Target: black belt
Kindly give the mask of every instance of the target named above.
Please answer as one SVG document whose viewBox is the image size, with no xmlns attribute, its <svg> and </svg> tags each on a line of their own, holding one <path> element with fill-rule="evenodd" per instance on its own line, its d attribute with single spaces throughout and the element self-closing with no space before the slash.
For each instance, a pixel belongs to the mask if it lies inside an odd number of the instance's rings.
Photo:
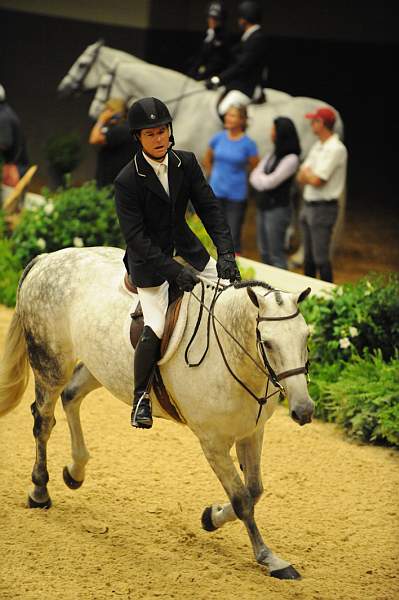
<svg viewBox="0 0 399 600">
<path fill-rule="evenodd" d="M 312 201 L 307 200 L 306 203 L 307 206 L 318 206 L 335 205 L 339 202 L 337 201 L 339 200 L 333 199 L 329 200 L 310 200 Z"/>
</svg>

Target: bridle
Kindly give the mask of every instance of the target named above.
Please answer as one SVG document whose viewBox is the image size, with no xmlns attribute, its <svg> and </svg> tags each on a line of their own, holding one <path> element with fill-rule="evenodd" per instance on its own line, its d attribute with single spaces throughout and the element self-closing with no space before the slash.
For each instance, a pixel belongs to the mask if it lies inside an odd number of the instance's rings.
<svg viewBox="0 0 399 600">
<path fill-rule="evenodd" d="M 73 84 L 76 84 L 76 87 L 74 87 L 74 92 L 80 92 L 84 81 L 89 71 L 94 63 L 97 59 L 101 47 L 100 43 L 95 49 L 93 53 L 92 59 L 86 64 L 83 72 L 77 77 L 68 73 L 68 77 Z"/>
<path fill-rule="evenodd" d="M 204 304 L 205 288 L 203 281 L 201 281 L 201 298 L 199 298 L 191 291 L 192 296 L 200 303 L 200 310 L 193 334 L 186 348 L 185 355 L 186 364 L 190 367 L 196 367 L 200 365 L 204 359 L 209 348 L 210 324 L 212 324 L 213 331 L 224 363 L 229 372 L 232 376 L 256 401 L 259 405 L 259 409 L 256 421 L 256 424 L 260 417 L 263 406 L 267 403 L 268 399 L 278 393 L 283 396 L 287 395 L 280 381 L 289 377 L 301 374 L 308 375 L 309 367 L 309 359 L 303 366 L 287 370 L 277 374 L 272 367 L 268 359 L 264 343 L 261 339 L 261 335 L 259 329 L 259 323 L 266 321 L 281 321 L 296 318 L 300 313 L 299 309 L 294 313 L 287 315 L 276 317 L 262 317 L 258 314 L 256 321 L 256 342 L 262 358 L 265 369 L 259 363 L 228 330 L 219 319 L 215 316 L 214 311 L 216 302 L 222 293 L 231 286 L 237 289 L 258 285 L 267 286 L 268 291 L 265 295 L 265 297 L 272 292 L 279 291 L 261 282 L 250 281 L 240 282 L 236 282 L 227 286 L 223 286 L 218 282 L 215 288 L 215 292 L 209 308 Z M 216 328 L 216 321 L 222 328 L 267 378 L 266 389 L 263 397 L 258 397 L 233 371 L 227 359 Z M 195 363 L 190 363 L 188 357 L 189 350 L 197 334 L 202 318 L 204 308 L 208 312 L 207 329 L 207 341 L 205 350 L 199 361 Z M 268 394 L 270 381 L 277 390 Z"/>
</svg>

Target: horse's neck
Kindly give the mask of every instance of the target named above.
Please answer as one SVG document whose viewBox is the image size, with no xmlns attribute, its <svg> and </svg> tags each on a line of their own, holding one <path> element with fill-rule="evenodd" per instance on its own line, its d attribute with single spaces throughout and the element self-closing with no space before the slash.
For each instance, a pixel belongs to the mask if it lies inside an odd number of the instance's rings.
<svg viewBox="0 0 399 600">
<path fill-rule="evenodd" d="M 120 62 L 124 61 L 135 63 L 144 62 L 137 58 L 135 56 L 119 50 L 104 46 L 100 49 L 100 59 L 104 66 L 108 70 L 113 68 Z"/>
<path fill-rule="evenodd" d="M 259 372 L 254 374 L 254 363 L 242 349 L 243 347 L 258 362 L 256 339 L 256 310 L 249 300 L 246 289 L 239 289 L 229 288 L 221 294 L 216 303 L 214 313 L 217 320 L 216 325 L 217 333 L 223 348 L 226 352 L 226 356 L 234 372 L 242 378 L 246 378 L 250 377 L 255 383 L 256 375 L 258 374 L 261 382 L 264 379 Z"/>
</svg>

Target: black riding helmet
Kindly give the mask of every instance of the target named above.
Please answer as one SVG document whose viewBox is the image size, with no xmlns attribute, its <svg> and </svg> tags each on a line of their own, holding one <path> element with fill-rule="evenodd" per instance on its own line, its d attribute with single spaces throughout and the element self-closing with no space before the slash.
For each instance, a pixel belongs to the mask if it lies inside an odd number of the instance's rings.
<svg viewBox="0 0 399 600">
<path fill-rule="evenodd" d="M 244 19 L 252 24 L 259 24 L 261 20 L 261 9 L 259 3 L 254 1 L 244 1 L 239 4 L 238 9 L 238 17 Z"/>
<path fill-rule="evenodd" d="M 143 129 L 157 127 L 164 125 L 170 125 L 170 136 L 171 148 L 174 144 L 172 125 L 172 118 L 166 105 L 160 100 L 154 97 L 146 97 L 134 102 L 128 111 L 128 121 L 131 132 L 140 143 L 137 133 Z"/>
</svg>

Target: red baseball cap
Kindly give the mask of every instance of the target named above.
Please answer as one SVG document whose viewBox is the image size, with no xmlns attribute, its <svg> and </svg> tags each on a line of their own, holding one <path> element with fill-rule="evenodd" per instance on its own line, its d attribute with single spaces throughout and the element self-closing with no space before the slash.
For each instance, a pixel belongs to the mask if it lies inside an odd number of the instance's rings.
<svg viewBox="0 0 399 600">
<path fill-rule="evenodd" d="M 326 126 L 333 127 L 336 119 L 336 115 L 334 111 L 329 108 L 325 107 L 317 109 L 314 113 L 308 113 L 304 116 L 309 119 L 321 119 Z"/>
</svg>

